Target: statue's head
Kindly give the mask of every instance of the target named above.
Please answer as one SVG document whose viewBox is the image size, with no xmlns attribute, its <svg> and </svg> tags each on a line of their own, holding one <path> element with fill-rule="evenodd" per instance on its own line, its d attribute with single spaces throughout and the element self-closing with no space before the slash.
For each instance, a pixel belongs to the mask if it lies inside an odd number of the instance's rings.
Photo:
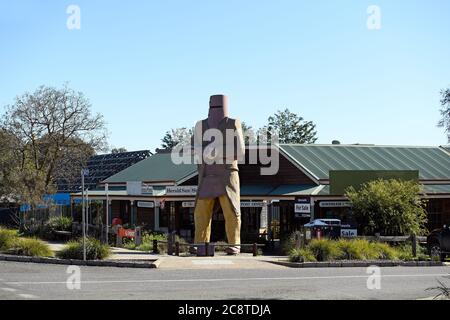
<svg viewBox="0 0 450 320">
<path fill-rule="evenodd" d="M 215 126 L 219 125 L 218 124 L 223 118 L 228 117 L 228 97 L 224 95 L 213 95 L 210 97 L 209 108 L 208 121 L 210 125 Z"/>
</svg>

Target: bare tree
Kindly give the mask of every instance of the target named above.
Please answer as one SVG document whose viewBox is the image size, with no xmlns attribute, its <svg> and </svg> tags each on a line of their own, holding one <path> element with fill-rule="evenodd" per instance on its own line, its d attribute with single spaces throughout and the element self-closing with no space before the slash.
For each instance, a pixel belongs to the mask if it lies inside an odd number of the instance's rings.
<svg viewBox="0 0 450 320">
<path fill-rule="evenodd" d="M 21 195 L 22 201 L 34 203 L 41 200 L 43 195 L 54 192 L 54 185 L 57 175 L 67 171 L 63 164 L 69 162 L 75 165 L 74 159 L 87 160 L 86 155 L 91 154 L 93 150 L 103 150 L 106 146 L 106 131 L 103 116 L 99 114 L 92 114 L 90 101 L 80 92 L 76 92 L 65 85 L 61 89 L 42 86 L 33 93 L 26 93 L 17 97 L 14 104 L 6 107 L 6 112 L 1 121 L 1 127 L 14 137 L 14 149 L 18 153 L 17 162 L 21 175 L 19 179 L 22 186 Z"/>
</svg>

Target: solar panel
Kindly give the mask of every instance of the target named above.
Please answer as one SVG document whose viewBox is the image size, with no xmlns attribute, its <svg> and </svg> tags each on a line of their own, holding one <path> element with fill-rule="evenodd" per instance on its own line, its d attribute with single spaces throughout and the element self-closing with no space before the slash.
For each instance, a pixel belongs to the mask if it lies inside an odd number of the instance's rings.
<svg viewBox="0 0 450 320">
<path fill-rule="evenodd" d="M 140 151 L 96 155 L 90 158 L 87 163 L 87 168 L 89 173 L 85 178 L 85 187 L 91 190 L 95 189 L 98 183 L 115 174 L 129 167 L 138 162 L 148 158 L 152 153 L 148 150 L 142 150 Z M 81 177 L 78 177 L 69 182 L 67 179 L 57 179 L 57 186 L 58 192 L 76 192 L 81 191 Z"/>
</svg>

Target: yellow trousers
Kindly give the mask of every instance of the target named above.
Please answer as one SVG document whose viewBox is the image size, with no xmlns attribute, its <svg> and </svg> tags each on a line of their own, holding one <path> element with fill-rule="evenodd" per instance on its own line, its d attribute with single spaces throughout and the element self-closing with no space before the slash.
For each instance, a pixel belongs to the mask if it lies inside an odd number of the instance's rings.
<svg viewBox="0 0 450 320">
<path fill-rule="evenodd" d="M 216 199 L 197 199 L 197 201 L 194 213 L 195 223 L 195 243 L 199 244 L 201 243 L 210 242 L 211 224 L 214 206 Z M 240 216 L 235 213 L 227 195 L 223 195 L 217 198 L 219 201 L 224 215 L 227 238 L 229 244 L 240 244 L 240 237 L 241 221 Z"/>
</svg>

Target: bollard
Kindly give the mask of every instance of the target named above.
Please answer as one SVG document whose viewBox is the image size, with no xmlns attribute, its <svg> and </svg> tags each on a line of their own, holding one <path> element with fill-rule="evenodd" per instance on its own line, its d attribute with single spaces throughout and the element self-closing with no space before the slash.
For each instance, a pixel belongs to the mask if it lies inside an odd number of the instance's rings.
<svg viewBox="0 0 450 320">
<path fill-rule="evenodd" d="M 154 254 L 158 254 L 159 253 L 158 250 L 158 241 L 159 240 L 155 239 L 153 241 L 153 252 Z"/>
<path fill-rule="evenodd" d="M 257 243 L 254 243 L 253 246 L 253 255 L 255 258 L 258 254 L 258 248 Z"/>
<path fill-rule="evenodd" d="M 412 235 L 411 237 L 412 247 L 412 251 L 413 257 L 416 257 L 417 255 L 417 240 L 416 235 Z"/>
<path fill-rule="evenodd" d="M 138 228 L 135 228 L 135 244 L 136 246 L 140 246 L 142 243 L 142 229 L 140 227 L 136 227 Z"/>
<path fill-rule="evenodd" d="M 177 242 L 175 242 L 175 254 L 176 256 L 180 256 L 180 244 L 177 240 Z"/>
</svg>

